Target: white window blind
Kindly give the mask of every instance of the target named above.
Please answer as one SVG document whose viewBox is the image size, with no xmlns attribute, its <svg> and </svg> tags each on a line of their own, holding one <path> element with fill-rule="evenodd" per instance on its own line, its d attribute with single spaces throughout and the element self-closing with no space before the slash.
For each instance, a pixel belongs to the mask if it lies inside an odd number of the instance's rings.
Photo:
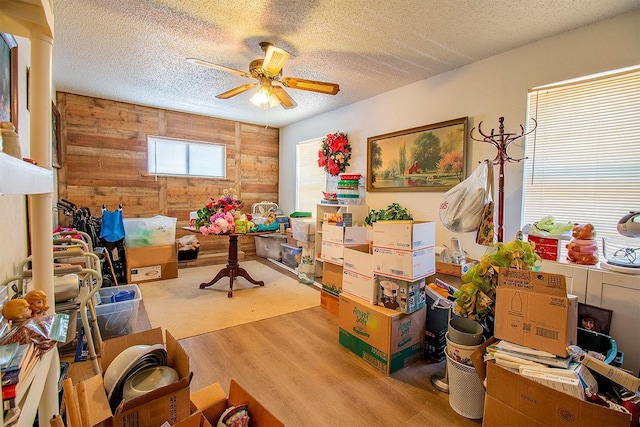
<svg viewBox="0 0 640 427">
<path fill-rule="evenodd" d="M 319 167 L 317 162 L 318 158 L 318 153 L 321 148 L 322 138 L 318 138 L 301 142 L 296 145 L 296 210 L 303 212 L 311 212 L 314 216 L 316 211 L 316 206 L 322 198 L 322 192 L 326 187 L 326 173 L 323 168 Z"/>
<path fill-rule="evenodd" d="M 621 237 L 616 230 L 617 222 L 627 211 L 640 209 L 640 68 L 632 70 L 529 90 L 529 116 L 537 119 L 537 129 L 526 138 L 526 157 L 524 175 L 524 224 L 537 222 L 545 216 L 552 215 L 557 222 L 581 222 L 594 224 L 598 237 Z"/>
</svg>

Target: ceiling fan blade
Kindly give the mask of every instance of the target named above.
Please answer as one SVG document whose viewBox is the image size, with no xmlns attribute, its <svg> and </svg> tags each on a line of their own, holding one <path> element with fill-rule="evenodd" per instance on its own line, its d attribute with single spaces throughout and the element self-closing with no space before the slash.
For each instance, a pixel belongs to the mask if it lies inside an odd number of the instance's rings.
<svg viewBox="0 0 640 427">
<path fill-rule="evenodd" d="M 231 68 L 223 66 L 206 61 L 195 58 L 187 58 L 187 61 L 193 64 L 201 65 L 207 67 L 213 68 L 218 70 L 227 72 L 239 75 L 245 77 L 253 77 L 250 73 Z"/>
<path fill-rule="evenodd" d="M 226 92 L 216 95 L 216 98 L 221 99 L 227 99 L 234 96 L 249 90 L 257 85 L 257 83 L 249 83 L 251 84 L 246 84 L 232 89 Z"/>
<path fill-rule="evenodd" d="M 291 55 L 283 49 L 276 47 L 272 45 L 268 45 L 262 67 L 266 74 L 272 76 L 277 76 L 281 71 L 284 65 Z"/>
<path fill-rule="evenodd" d="M 291 77 L 285 77 L 280 80 L 283 85 L 290 88 L 310 91 L 333 95 L 337 94 L 340 89 L 338 84 L 318 81 L 302 79 Z"/>
<path fill-rule="evenodd" d="M 287 109 L 296 108 L 297 104 L 287 93 L 282 87 L 278 86 L 272 86 L 272 92 L 278 99 L 283 107 L 283 108 Z"/>
</svg>

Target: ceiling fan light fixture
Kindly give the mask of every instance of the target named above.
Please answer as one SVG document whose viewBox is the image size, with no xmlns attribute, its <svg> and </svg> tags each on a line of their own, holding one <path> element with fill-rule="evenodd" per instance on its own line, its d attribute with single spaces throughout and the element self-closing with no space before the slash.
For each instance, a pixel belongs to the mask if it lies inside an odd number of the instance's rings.
<svg viewBox="0 0 640 427">
<path fill-rule="evenodd" d="M 263 61 L 262 68 L 267 75 L 275 77 L 275 76 L 279 75 L 284 65 L 290 57 L 289 53 L 283 49 L 274 46 L 269 44 L 261 43 L 261 47 L 264 49 L 266 45 L 265 57 Z"/>
<path fill-rule="evenodd" d="M 271 85 L 267 84 L 263 84 L 260 88 L 250 99 L 253 104 L 261 108 L 274 107 L 280 104 L 280 100 L 276 97 L 272 90 Z"/>
</svg>

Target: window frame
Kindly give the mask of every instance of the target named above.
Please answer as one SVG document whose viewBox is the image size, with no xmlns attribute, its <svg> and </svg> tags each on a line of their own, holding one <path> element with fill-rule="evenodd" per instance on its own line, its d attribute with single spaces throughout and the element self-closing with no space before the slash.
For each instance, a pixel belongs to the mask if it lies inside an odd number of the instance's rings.
<svg viewBox="0 0 640 427">
<path fill-rule="evenodd" d="M 222 179 L 227 179 L 227 149 L 226 144 L 213 142 L 170 137 L 157 135 L 147 135 L 147 175 L 152 176 L 174 177 L 185 178 Z M 157 148 L 156 141 L 172 143 L 182 146 L 186 146 L 186 165 L 182 165 L 187 169 L 186 173 L 166 172 L 158 172 L 158 163 L 157 161 L 152 164 L 152 160 L 157 158 Z M 221 175 L 193 174 L 189 173 L 190 147 L 208 148 L 216 151 L 211 154 L 219 156 L 220 163 L 217 165 L 222 173 Z M 151 146 L 152 144 L 156 152 L 153 155 Z M 155 166 L 154 170 L 151 169 L 154 164 Z"/>
</svg>

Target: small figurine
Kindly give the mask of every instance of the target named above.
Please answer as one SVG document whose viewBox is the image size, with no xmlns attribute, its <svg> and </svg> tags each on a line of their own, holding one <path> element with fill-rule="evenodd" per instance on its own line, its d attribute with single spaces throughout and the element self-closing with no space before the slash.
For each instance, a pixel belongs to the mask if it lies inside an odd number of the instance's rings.
<svg viewBox="0 0 640 427">
<path fill-rule="evenodd" d="M 45 292 L 39 289 L 35 289 L 27 293 L 24 298 L 29 303 L 33 316 L 46 314 L 46 313 L 49 308 L 47 304 L 47 296 Z"/>
<path fill-rule="evenodd" d="M 14 321 L 19 321 L 29 319 L 32 315 L 32 311 L 30 307 L 29 302 L 25 299 L 14 299 L 6 302 L 5 303 L 2 309 L 2 314 L 7 320 Z"/>
</svg>

